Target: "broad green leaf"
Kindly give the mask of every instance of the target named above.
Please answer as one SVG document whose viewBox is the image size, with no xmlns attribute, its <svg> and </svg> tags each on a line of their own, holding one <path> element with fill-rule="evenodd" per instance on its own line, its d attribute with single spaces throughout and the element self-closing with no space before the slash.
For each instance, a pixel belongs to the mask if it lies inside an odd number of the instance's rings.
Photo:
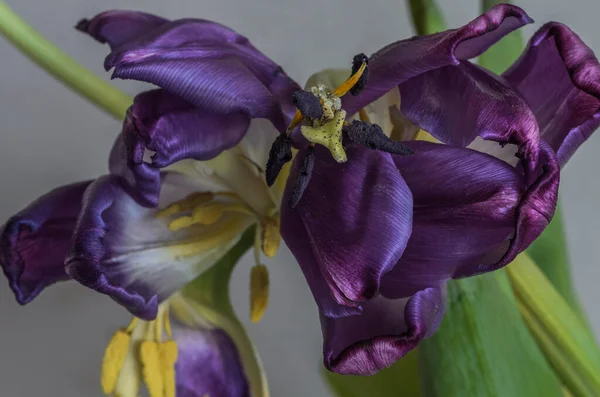
<svg viewBox="0 0 600 397">
<path fill-rule="evenodd" d="M 506 36 L 497 43 L 482 54 L 479 57 L 478 63 L 487 69 L 499 74 L 503 73 L 520 55 L 523 49 L 523 42 L 522 35 L 520 30 L 516 30 Z M 506 0 L 502 1 L 494 0 L 482 0 L 482 12 L 485 12 L 495 5 L 502 3 L 511 3 L 511 1 Z"/>
<path fill-rule="evenodd" d="M 446 24 L 444 20 L 443 14 L 440 9 L 435 0 L 409 0 L 408 3 L 415 29 L 418 35 L 425 35 L 440 32 L 446 30 Z"/>
<path fill-rule="evenodd" d="M 420 386 L 418 367 L 418 355 L 416 351 L 413 351 L 390 367 L 379 372 L 372 376 L 358 376 L 340 375 L 323 369 L 324 376 L 336 396 L 343 397 L 422 397 Z"/>
<path fill-rule="evenodd" d="M 488 397 L 558 397 L 563 395 L 562 386 L 522 321 L 505 272 L 499 271 L 493 273 L 449 282 L 447 312 L 439 331 L 432 337 L 422 342 L 419 348 L 419 363 L 423 394 L 428 397 L 463 397 L 467 396 Z"/>
<path fill-rule="evenodd" d="M 516 296 L 524 318 L 533 334 L 556 372 L 572 393 L 577 396 L 600 396 L 600 351 L 597 344 L 578 314 L 573 310 L 553 286 L 548 279 L 527 254 L 521 254 L 516 259 L 507 269 L 510 281 Z"/>
</svg>

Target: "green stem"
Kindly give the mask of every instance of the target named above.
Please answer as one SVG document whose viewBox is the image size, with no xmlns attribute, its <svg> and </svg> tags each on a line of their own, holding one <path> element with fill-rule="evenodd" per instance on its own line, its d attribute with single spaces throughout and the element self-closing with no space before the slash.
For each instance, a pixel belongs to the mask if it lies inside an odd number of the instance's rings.
<svg viewBox="0 0 600 397">
<path fill-rule="evenodd" d="M 408 0 L 408 2 L 415 30 L 418 35 L 424 35 L 431 34 L 443 31 L 447 29 L 443 14 L 440 9 L 435 0 Z"/>
<path fill-rule="evenodd" d="M 46 39 L 13 11 L 9 7 L 4 1 L 0 0 L 0 32 L 16 47 L 25 55 L 55 78 L 73 90 L 117 119 L 122 120 L 133 99 L 81 65 Z"/>
</svg>

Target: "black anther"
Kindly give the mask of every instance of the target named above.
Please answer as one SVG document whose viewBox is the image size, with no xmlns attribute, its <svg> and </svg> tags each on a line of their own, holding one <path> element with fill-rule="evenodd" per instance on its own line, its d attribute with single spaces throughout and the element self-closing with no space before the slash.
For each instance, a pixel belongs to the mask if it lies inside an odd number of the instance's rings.
<svg viewBox="0 0 600 397">
<path fill-rule="evenodd" d="M 379 125 L 357 120 L 353 120 L 351 125 L 344 128 L 344 132 L 350 141 L 364 146 L 373 150 L 377 150 L 400 155 L 409 155 L 414 153 L 412 149 L 398 141 L 395 141 L 386 136 Z"/>
<path fill-rule="evenodd" d="M 368 81 L 368 74 L 369 70 L 367 66 L 357 83 L 350 89 L 350 93 L 355 96 L 359 94 L 366 85 Z M 363 63 L 368 63 L 368 58 L 363 52 L 354 56 L 352 64 L 352 76 L 359 70 Z"/>
<path fill-rule="evenodd" d="M 292 100 L 294 104 L 306 118 L 317 119 L 322 117 L 323 113 L 323 109 L 321 104 L 319 98 L 310 92 L 303 90 L 297 90 L 292 96 Z"/>
<path fill-rule="evenodd" d="M 311 178 L 314 166 L 314 146 L 310 146 L 303 152 L 304 158 L 296 179 L 289 205 L 291 209 L 295 208 L 301 199 Z"/>
<path fill-rule="evenodd" d="M 265 173 L 266 182 L 268 186 L 272 186 L 284 165 L 292 159 L 292 150 L 291 152 L 292 144 L 291 139 L 284 133 L 278 136 L 274 142 L 270 150 Z"/>
</svg>

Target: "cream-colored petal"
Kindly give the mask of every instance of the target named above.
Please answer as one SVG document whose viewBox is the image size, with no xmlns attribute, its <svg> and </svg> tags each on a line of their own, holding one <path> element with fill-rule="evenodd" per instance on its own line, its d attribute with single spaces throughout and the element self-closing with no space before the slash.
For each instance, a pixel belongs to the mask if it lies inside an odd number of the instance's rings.
<svg viewBox="0 0 600 397">
<path fill-rule="evenodd" d="M 481 152 L 489 154 L 510 164 L 514 166 L 518 164 L 519 160 L 515 155 L 517 153 L 518 147 L 513 144 L 508 144 L 503 147 L 498 143 L 493 141 L 485 140 L 478 136 L 471 144 L 466 147 Z"/>
</svg>

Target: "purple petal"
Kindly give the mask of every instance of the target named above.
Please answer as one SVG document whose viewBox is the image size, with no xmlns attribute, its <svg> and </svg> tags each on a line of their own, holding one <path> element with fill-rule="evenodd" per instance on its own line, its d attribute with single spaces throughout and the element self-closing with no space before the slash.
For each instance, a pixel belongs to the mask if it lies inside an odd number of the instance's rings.
<svg viewBox="0 0 600 397">
<path fill-rule="evenodd" d="M 348 162 L 341 164 L 335 162 L 327 150 L 316 146 L 315 153 L 316 159 L 312 177 L 297 207 L 290 209 L 288 205 L 302 156 L 297 156 L 284 195 L 281 217 L 281 232 L 286 243 L 298 261 L 302 269 L 322 312 L 331 317 L 359 312 L 359 304 L 373 297 L 378 293 L 380 278 L 396 264 L 403 252 L 411 232 L 412 218 L 412 196 L 389 154 L 356 147 L 347 148 Z"/>
<path fill-rule="evenodd" d="M 421 290 L 409 298 L 394 300 L 378 297 L 363 305 L 363 314 L 338 318 L 321 317 L 324 341 L 324 361 L 327 368 L 332 371 L 343 374 L 371 375 L 384 368 L 388 367 L 416 347 L 421 340 L 433 334 L 440 325 L 445 309 L 445 287 Z"/>
<path fill-rule="evenodd" d="M 3 228 L 0 240 L 0 263 L 18 302 L 22 304 L 26 304 L 35 298 L 44 288 L 58 281 L 69 279 L 64 269 L 64 263 L 70 244 L 77 217 L 81 208 L 81 203 L 84 192 L 92 181 L 86 181 L 61 187 L 54 190 L 39 198 L 22 211 L 10 218 Z"/>
<path fill-rule="evenodd" d="M 503 161 L 477 151 L 426 142 L 407 142 L 414 151 L 412 156 L 394 156 L 395 163 L 412 192 L 414 203 L 413 228 L 410 239 L 402 257 L 394 269 L 383 277 L 381 285 L 381 295 L 394 299 L 410 296 L 423 289 L 438 286 L 455 275 L 459 270 L 463 273 L 471 273 L 480 271 L 479 265 L 483 263 L 494 264 L 494 258 L 485 258 L 498 250 L 501 256 L 506 251 L 508 240 L 515 232 L 518 220 L 518 210 L 525 195 L 525 185 L 521 172 Z"/>
<path fill-rule="evenodd" d="M 551 22 L 542 27 L 532 38 L 528 47 L 521 57 L 503 76 L 525 99 L 533 111 L 538 121 L 543 139 L 547 141 L 557 154 L 561 166 L 565 164 L 575 151 L 600 125 L 600 64 L 591 49 L 583 43 L 579 37 L 567 27 L 559 23 Z"/>
<path fill-rule="evenodd" d="M 161 24 L 153 29 L 120 44 L 106 59 L 105 66 L 107 70 L 114 67 L 113 77 L 139 80 L 155 84 L 205 110 L 217 113 L 243 113 L 253 118 L 267 118 L 282 132 L 296 110 L 291 102 L 291 94 L 300 88 L 279 66 L 255 48 L 247 38 L 224 26 L 210 21 L 195 19 L 183 19 Z M 89 22 L 92 26 L 98 17 L 104 20 L 112 17 L 101 14 Z M 123 20 L 109 21 L 119 27 Z"/>
<path fill-rule="evenodd" d="M 108 43 L 112 50 L 128 42 L 138 38 L 169 22 L 168 20 L 147 13 L 122 10 L 111 10 L 99 14 L 90 21 L 85 19 L 79 22 L 76 28 L 81 31 L 88 34 L 97 40 L 102 43 Z"/>
<path fill-rule="evenodd" d="M 175 369 L 177 393 L 177 397 L 249 397 L 250 393 L 247 379 L 246 379 L 237 349 L 230 337 L 224 332 L 218 329 L 209 330 L 188 327 L 177 321 L 173 321 L 173 335 L 178 347 L 178 358 Z"/>
<path fill-rule="evenodd" d="M 110 296 L 140 318 L 149 320 L 155 318 L 158 304 L 211 266 L 226 253 L 249 223 L 245 216 L 225 215 L 217 223 L 208 226 L 198 225 L 172 232 L 167 226 L 174 217 L 156 218 L 157 210 L 139 205 L 123 178 L 114 175 L 100 178 L 92 184 L 86 193 L 82 210 L 73 237 L 73 245 L 66 261 L 66 271 L 72 278 L 97 291 Z M 172 203 L 192 193 L 206 190 L 195 181 L 180 174 L 165 174 L 161 182 L 161 206 Z M 190 253 L 186 248 L 209 239 L 217 242 L 202 251 Z"/>
<path fill-rule="evenodd" d="M 123 148 L 113 148 L 121 152 L 119 156 L 114 158 L 117 164 L 123 164 L 122 157 L 127 156 L 128 169 L 122 170 L 118 174 L 125 175 L 131 184 L 139 188 L 142 201 L 154 206 L 158 199 L 158 190 L 160 169 L 183 159 L 207 160 L 215 157 L 223 151 L 237 145 L 247 132 L 250 120 L 244 113 L 217 114 L 198 109 L 188 102 L 163 90 L 152 90 L 136 96 L 133 106 L 129 110 L 123 128 L 123 138 L 126 154 L 122 152 Z M 154 152 L 149 163 L 144 157 L 148 150 Z"/>
<path fill-rule="evenodd" d="M 348 96 L 344 97 L 344 107 L 350 115 L 375 100 L 401 84 L 421 74 L 451 65 L 458 65 L 462 61 L 478 56 L 508 33 L 532 21 L 529 17 L 520 7 L 504 4 L 496 6 L 461 28 L 449 30 L 436 34 L 424 36 L 419 36 L 393 43 L 381 49 L 372 55 L 369 65 L 369 82 L 361 94 L 356 97 Z M 402 99 L 404 103 L 404 92 L 401 88 Z"/>
</svg>

